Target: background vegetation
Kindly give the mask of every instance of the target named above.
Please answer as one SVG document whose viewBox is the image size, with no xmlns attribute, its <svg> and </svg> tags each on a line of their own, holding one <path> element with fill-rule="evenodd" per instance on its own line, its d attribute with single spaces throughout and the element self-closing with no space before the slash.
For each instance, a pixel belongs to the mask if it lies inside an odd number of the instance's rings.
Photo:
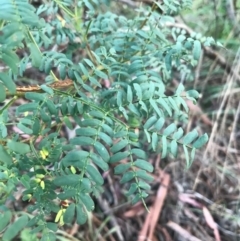
<svg viewBox="0 0 240 241">
<path fill-rule="evenodd" d="M 239 110 L 239 13 L 240 1 L 234 1 L 180 1 L 139 2 L 127 0 L 121 1 L 29 1 L 10 1 L 0 0 L 1 19 L 0 42 L 1 60 L 0 87 L 1 111 L 0 121 L 1 137 L 0 155 L 1 165 L 1 204 L 0 231 L 3 240 L 165 240 L 239 240 Z M 83 195 L 78 199 L 73 191 L 77 175 L 84 177 L 84 185 L 75 189 Z M 90 155 L 93 169 L 76 163 Z M 164 95 L 164 102 L 149 101 L 154 89 L 154 97 L 161 99 Z M 199 151 L 195 150 L 203 146 L 207 139 L 205 133 L 210 136 L 207 145 Z M 131 155 L 126 152 L 127 148 L 132 148 Z"/>
</svg>

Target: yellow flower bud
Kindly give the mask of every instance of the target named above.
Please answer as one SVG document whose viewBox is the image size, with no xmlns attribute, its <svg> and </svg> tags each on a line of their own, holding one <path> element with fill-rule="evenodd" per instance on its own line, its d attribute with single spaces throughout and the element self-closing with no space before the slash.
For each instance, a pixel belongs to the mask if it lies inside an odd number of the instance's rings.
<svg viewBox="0 0 240 241">
<path fill-rule="evenodd" d="M 46 158 L 46 156 L 42 150 L 41 149 L 40 154 L 41 158 L 45 160 Z"/>
<path fill-rule="evenodd" d="M 40 183 L 42 180 L 40 178 L 36 178 L 33 180 L 37 183 Z"/>
<path fill-rule="evenodd" d="M 76 168 L 73 166 L 71 166 L 70 169 L 73 174 L 77 173 L 76 172 Z"/>
<path fill-rule="evenodd" d="M 49 154 L 48 149 L 47 151 L 44 147 L 40 152 L 40 154 L 41 158 L 45 160 Z"/>
<path fill-rule="evenodd" d="M 32 197 L 32 194 L 27 194 L 28 200 L 30 201 Z"/>
<path fill-rule="evenodd" d="M 49 155 L 49 151 L 44 148 L 42 150 L 45 155 L 48 156 Z"/>
<path fill-rule="evenodd" d="M 36 174 L 36 178 L 40 178 L 41 179 L 45 177 L 45 175 L 43 174 Z"/>
<path fill-rule="evenodd" d="M 57 214 L 55 218 L 55 222 L 59 222 L 60 219 L 63 214 L 63 209 L 60 209 Z"/>
<path fill-rule="evenodd" d="M 62 226 L 64 225 L 63 214 L 60 218 L 59 225 Z"/>
<path fill-rule="evenodd" d="M 43 190 L 44 188 L 45 190 L 45 184 L 43 180 L 40 182 L 40 185 Z"/>
</svg>

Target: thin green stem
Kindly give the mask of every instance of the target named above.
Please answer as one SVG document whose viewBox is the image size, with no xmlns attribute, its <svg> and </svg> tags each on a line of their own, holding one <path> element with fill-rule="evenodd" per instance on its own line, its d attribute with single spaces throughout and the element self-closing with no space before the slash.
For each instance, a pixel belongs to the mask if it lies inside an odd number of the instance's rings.
<svg viewBox="0 0 240 241">
<path fill-rule="evenodd" d="M 1 110 L 0 108 L 0 116 L 2 114 L 4 110 L 8 109 L 18 98 L 19 97 L 15 95 Z"/>
</svg>

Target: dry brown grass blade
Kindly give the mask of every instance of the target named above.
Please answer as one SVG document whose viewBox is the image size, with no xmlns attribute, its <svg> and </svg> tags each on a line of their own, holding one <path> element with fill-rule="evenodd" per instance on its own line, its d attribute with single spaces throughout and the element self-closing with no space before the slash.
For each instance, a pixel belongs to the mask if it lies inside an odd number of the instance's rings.
<svg viewBox="0 0 240 241">
<path fill-rule="evenodd" d="M 144 241 L 147 237 L 148 229 L 150 224 L 153 211 L 153 208 L 151 207 L 148 214 L 146 218 L 143 226 L 140 232 L 138 237 L 138 241 Z"/>
<path fill-rule="evenodd" d="M 172 239 L 169 234 L 167 230 L 165 229 L 167 228 L 161 228 L 161 230 L 163 233 L 166 239 L 166 241 L 172 241 Z"/>
<path fill-rule="evenodd" d="M 154 231 L 156 227 L 158 219 L 160 215 L 163 205 L 165 199 L 167 195 L 167 191 L 170 180 L 170 175 L 166 173 L 162 172 L 161 173 L 161 184 L 158 190 L 157 195 L 155 201 L 153 205 L 150 209 L 150 211 L 148 214 L 143 227 L 140 233 L 139 234 L 138 241 L 141 241 L 148 237 L 147 241 L 148 240 L 152 240 L 153 238 Z M 147 235 L 149 229 L 149 233 L 147 237 Z"/>
<path fill-rule="evenodd" d="M 203 214 L 208 225 L 211 229 L 213 229 L 216 241 L 221 241 L 221 240 L 218 229 L 217 225 L 208 209 L 205 207 L 203 207 Z"/>
<path fill-rule="evenodd" d="M 157 196 L 154 203 L 153 208 L 153 212 L 150 225 L 149 228 L 149 236 L 148 236 L 150 240 L 152 239 L 156 225 L 162 209 L 164 202 L 165 199 L 167 195 L 167 192 L 170 180 L 170 175 L 164 172 L 162 172 L 162 181 L 157 193 Z"/>
<path fill-rule="evenodd" d="M 175 231 L 187 240 L 190 241 L 203 241 L 199 239 L 192 235 L 187 231 L 176 223 L 175 223 L 171 221 L 170 220 L 167 224 L 168 227 Z"/>
<path fill-rule="evenodd" d="M 198 208 L 202 208 L 202 204 L 198 202 L 193 198 L 192 197 L 193 195 L 185 193 L 180 193 L 178 199 L 179 197 L 179 200 L 185 203 L 191 204 L 193 206 Z"/>
<path fill-rule="evenodd" d="M 124 212 L 123 216 L 126 218 L 130 218 L 138 216 L 140 216 L 145 213 L 145 209 L 143 205 L 141 204 L 143 203 L 138 202 L 140 203 L 135 204 L 131 209 L 125 212 Z"/>
</svg>

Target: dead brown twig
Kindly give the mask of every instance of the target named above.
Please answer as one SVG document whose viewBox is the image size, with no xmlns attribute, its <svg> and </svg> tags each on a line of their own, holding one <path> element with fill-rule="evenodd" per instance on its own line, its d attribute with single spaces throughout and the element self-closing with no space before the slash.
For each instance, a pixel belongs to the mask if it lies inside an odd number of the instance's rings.
<svg viewBox="0 0 240 241">
<path fill-rule="evenodd" d="M 145 238 L 148 238 L 148 240 L 153 240 L 154 231 L 156 227 L 165 199 L 167 195 L 167 192 L 170 181 L 170 175 L 162 171 L 161 174 L 161 184 L 158 190 L 156 198 L 154 203 L 150 209 L 150 211 L 148 214 L 143 227 L 139 235 L 138 240 L 139 241 L 145 240 Z"/>
</svg>

